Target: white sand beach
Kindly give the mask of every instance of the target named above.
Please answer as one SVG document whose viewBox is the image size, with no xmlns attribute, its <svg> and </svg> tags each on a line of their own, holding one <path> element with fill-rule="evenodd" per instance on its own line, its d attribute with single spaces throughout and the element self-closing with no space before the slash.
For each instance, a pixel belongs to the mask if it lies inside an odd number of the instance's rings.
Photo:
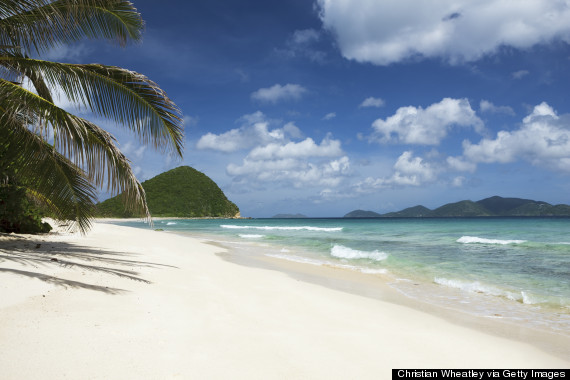
<svg viewBox="0 0 570 380">
<path fill-rule="evenodd" d="M 223 259 L 224 249 L 170 233 L 124 227 L 98 222 L 88 235 L 0 236 L 0 379 L 384 379 L 391 378 L 391 368 L 569 368 L 570 359 L 564 359 L 564 347 L 570 347 L 570 338 L 563 336 L 546 336 L 536 332 L 522 333 L 489 318 L 470 325 L 470 319 L 454 322 L 453 315 L 439 315 L 411 305 L 411 301 L 391 302 L 401 296 L 386 287 L 386 297 L 367 297 L 291 276 L 288 272 L 239 265 Z M 309 270 L 322 271 L 321 276 L 343 276 L 343 271 L 316 267 Z"/>
</svg>

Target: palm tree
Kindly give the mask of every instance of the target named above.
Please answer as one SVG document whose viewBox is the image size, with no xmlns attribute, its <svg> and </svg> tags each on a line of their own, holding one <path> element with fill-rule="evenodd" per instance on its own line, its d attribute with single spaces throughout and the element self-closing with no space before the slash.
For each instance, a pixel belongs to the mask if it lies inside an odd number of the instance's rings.
<svg viewBox="0 0 570 380">
<path fill-rule="evenodd" d="M 114 194 L 123 193 L 126 208 L 150 219 L 143 188 L 134 175 L 129 161 L 120 151 L 113 136 L 92 122 L 68 112 L 54 104 L 53 93 L 60 90 L 73 102 L 92 111 L 95 115 L 106 118 L 133 131 L 143 143 L 152 145 L 160 151 L 182 156 L 183 144 L 183 125 L 180 110 L 156 84 L 141 74 L 117 67 L 97 64 L 74 64 L 53 62 L 39 58 L 50 49 L 86 38 L 101 38 L 116 42 L 121 46 L 141 40 L 144 23 L 132 2 L 120 0 L 0 0 L 0 185 L 17 185 L 25 187 L 28 195 L 49 209 L 57 218 L 73 220 L 82 232 L 89 230 L 96 200 L 96 188 L 106 187 Z"/>
</svg>

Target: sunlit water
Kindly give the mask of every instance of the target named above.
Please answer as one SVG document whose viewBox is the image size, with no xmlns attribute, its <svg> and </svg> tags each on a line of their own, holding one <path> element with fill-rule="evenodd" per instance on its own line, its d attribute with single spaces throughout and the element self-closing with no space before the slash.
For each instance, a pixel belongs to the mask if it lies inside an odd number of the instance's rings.
<svg viewBox="0 0 570 380">
<path fill-rule="evenodd" d="M 465 218 L 431 219 L 262 219 L 240 220 L 156 220 L 154 227 L 222 243 L 231 248 L 234 255 L 261 254 L 311 265 L 327 265 L 384 277 L 395 289 L 412 298 L 490 318 L 500 318 L 570 335 L 570 218 Z M 141 222 L 124 222 L 119 224 L 145 228 L 150 228 Z"/>
</svg>

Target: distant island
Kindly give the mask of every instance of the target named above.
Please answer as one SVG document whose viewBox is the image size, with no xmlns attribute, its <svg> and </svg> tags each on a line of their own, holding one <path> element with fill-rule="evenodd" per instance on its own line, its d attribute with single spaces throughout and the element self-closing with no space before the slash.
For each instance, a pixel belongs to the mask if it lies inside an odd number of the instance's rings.
<svg viewBox="0 0 570 380">
<path fill-rule="evenodd" d="M 214 181 L 204 174 L 188 166 L 181 166 L 156 176 L 142 183 L 146 195 L 148 207 L 153 217 L 180 217 L 184 218 L 201 217 L 222 217 L 235 218 L 240 217 L 239 209 L 235 204 L 228 200 L 223 192 Z M 125 209 L 119 195 L 97 204 L 96 209 L 96 217 L 126 218 L 139 216 Z"/>
<path fill-rule="evenodd" d="M 301 218 L 307 218 L 307 216 L 299 213 L 295 214 L 277 214 L 272 217 L 273 218 L 278 218 L 283 219 L 290 218 L 288 219 Z"/>
<path fill-rule="evenodd" d="M 514 216 L 518 217 L 551 216 L 570 216 L 570 206 L 565 204 L 552 205 L 546 202 L 517 198 L 505 198 L 498 196 L 494 196 L 476 202 L 465 200 L 458 202 L 446 204 L 433 210 L 420 205 L 407 208 L 400 211 L 381 214 L 371 211 L 359 210 L 355 210 L 344 215 L 345 218 L 387 218 L 414 217 L 418 218 L 427 217 L 495 217 Z"/>
</svg>

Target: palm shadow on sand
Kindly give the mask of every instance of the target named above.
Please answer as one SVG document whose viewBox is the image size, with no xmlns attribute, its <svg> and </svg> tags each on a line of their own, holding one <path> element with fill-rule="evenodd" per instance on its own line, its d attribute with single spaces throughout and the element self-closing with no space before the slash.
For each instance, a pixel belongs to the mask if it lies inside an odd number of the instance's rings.
<svg viewBox="0 0 570 380">
<path fill-rule="evenodd" d="M 0 272 L 10 273 L 36 279 L 67 288 L 78 289 L 85 289 L 102 292 L 109 294 L 120 294 L 128 291 L 122 289 L 114 288 L 61 278 L 43 273 L 33 269 L 62 267 L 111 275 L 139 282 L 152 283 L 142 277 L 137 269 L 144 268 L 175 267 L 162 264 L 126 259 L 125 256 L 132 256 L 132 253 L 120 252 L 93 248 L 62 241 L 44 241 L 39 237 L 27 236 L 23 237 L 5 234 L 0 234 Z M 15 262 L 31 270 L 5 268 L 1 266 L 2 262 Z"/>
</svg>

